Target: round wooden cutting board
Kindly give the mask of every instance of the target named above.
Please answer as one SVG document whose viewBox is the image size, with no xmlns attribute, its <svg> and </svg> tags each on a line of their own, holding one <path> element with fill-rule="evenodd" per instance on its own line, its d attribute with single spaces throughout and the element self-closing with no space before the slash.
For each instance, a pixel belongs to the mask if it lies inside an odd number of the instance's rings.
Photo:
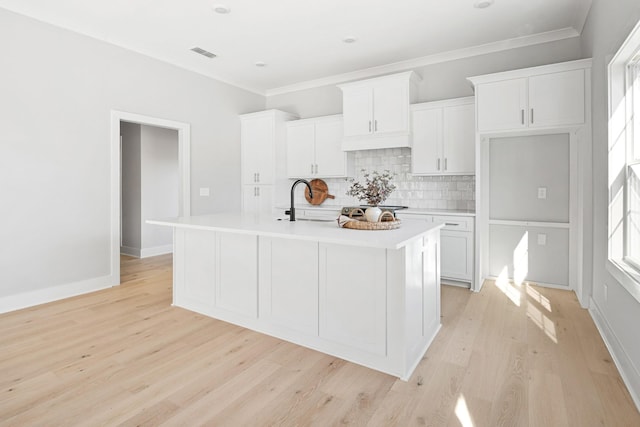
<svg viewBox="0 0 640 427">
<path fill-rule="evenodd" d="M 310 183 L 313 193 L 313 199 L 309 195 L 309 190 L 305 185 L 305 199 L 312 205 L 319 205 L 323 203 L 327 198 L 334 199 L 335 196 L 328 194 L 328 187 L 325 181 L 321 179 L 312 179 Z"/>
</svg>

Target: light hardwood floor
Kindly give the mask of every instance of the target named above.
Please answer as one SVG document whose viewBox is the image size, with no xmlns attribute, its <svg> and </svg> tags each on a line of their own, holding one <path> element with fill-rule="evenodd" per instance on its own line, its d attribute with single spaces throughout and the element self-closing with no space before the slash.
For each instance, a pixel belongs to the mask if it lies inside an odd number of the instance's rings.
<svg viewBox="0 0 640 427">
<path fill-rule="evenodd" d="M 123 256 L 122 286 L 0 316 L 0 426 L 202 425 L 257 426 L 265 425 L 478 426 L 640 426 L 640 417 L 588 313 L 580 308 L 573 293 L 530 286 L 497 285 L 488 281 L 479 295 L 460 288 L 442 287 L 442 330 L 408 382 L 304 348 L 171 306 L 171 256 L 140 260 Z"/>
</svg>

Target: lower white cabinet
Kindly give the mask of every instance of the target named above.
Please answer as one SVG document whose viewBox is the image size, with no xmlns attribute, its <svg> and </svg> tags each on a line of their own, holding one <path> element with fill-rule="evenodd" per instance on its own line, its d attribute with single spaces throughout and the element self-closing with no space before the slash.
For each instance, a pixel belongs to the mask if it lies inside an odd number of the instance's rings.
<svg viewBox="0 0 640 427">
<path fill-rule="evenodd" d="M 244 185 L 242 193 L 243 198 L 242 201 L 242 211 L 245 213 L 263 213 L 270 214 L 273 209 L 273 197 L 274 190 L 273 185 Z"/>
<path fill-rule="evenodd" d="M 441 231 L 441 277 L 450 279 L 471 282 L 473 273 L 474 233 L 473 218 L 453 216 L 433 216 L 433 222 L 445 224 Z"/>
<path fill-rule="evenodd" d="M 307 334 L 318 335 L 318 242 L 304 241 L 276 238 L 262 237 L 260 241 L 259 255 L 260 259 L 260 317 L 279 327 Z"/>
<path fill-rule="evenodd" d="M 174 255 L 174 305 L 187 306 L 198 312 L 207 313 L 212 309 L 221 309 L 231 313 L 254 318 L 257 317 L 258 298 L 257 253 L 257 236 L 187 229 L 176 229 L 174 233 L 175 250 Z"/>
<path fill-rule="evenodd" d="M 468 216 L 446 215 L 435 215 L 410 213 L 408 214 L 397 214 L 401 218 L 407 218 L 420 219 L 430 222 L 441 223 L 445 226 L 440 230 L 441 250 L 441 258 L 440 263 L 442 279 L 448 279 L 458 282 L 472 283 L 473 277 L 474 255 L 474 218 Z"/>
<path fill-rule="evenodd" d="M 258 289 L 258 267 L 257 236 L 218 232 L 216 232 L 216 258 L 215 262 L 216 270 L 216 307 L 251 317 L 257 317 Z M 242 260 L 240 264 L 237 260 Z"/>
<path fill-rule="evenodd" d="M 382 356 L 386 356 L 386 291 L 387 287 L 386 264 L 386 250 L 361 247 L 356 250 L 349 246 L 322 243 L 320 247 L 319 276 L 320 337 L 329 340 Z M 358 266 L 369 266 L 364 268 Z"/>
</svg>

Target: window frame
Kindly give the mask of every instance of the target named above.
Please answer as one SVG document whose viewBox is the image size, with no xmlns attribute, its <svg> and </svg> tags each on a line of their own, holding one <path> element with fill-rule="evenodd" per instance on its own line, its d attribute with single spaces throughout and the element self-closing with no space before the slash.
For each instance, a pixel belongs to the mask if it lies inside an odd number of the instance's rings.
<svg viewBox="0 0 640 427">
<path fill-rule="evenodd" d="M 607 271 L 640 303 L 640 260 L 629 256 L 630 248 L 630 229 L 629 220 L 630 191 L 629 180 L 631 169 L 640 165 L 640 151 L 640 137 L 640 22 L 639 22 L 608 65 L 608 144 L 609 149 L 608 160 L 609 175 L 608 220 L 608 236 Z M 612 169 L 621 175 L 619 180 L 612 179 Z M 622 236 L 617 236 L 615 228 L 622 224 Z M 615 205 L 622 191 L 622 206 Z M 623 155 L 617 145 L 621 143 L 624 138 Z M 624 157 L 622 162 L 620 157 Z"/>
</svg>

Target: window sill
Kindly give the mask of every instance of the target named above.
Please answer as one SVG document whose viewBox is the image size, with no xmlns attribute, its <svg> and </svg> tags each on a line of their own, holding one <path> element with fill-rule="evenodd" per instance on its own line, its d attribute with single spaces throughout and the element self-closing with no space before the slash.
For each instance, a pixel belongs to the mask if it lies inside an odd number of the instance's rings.
<svg viewBox="0 0 640 427">
<path fill-rule="evenodd" d="M 615 260 L 609 259 L 606 264 L 606 269 L 640 304 L 640 275 L 633 269 L 620 260 Z"/>
</svg>

